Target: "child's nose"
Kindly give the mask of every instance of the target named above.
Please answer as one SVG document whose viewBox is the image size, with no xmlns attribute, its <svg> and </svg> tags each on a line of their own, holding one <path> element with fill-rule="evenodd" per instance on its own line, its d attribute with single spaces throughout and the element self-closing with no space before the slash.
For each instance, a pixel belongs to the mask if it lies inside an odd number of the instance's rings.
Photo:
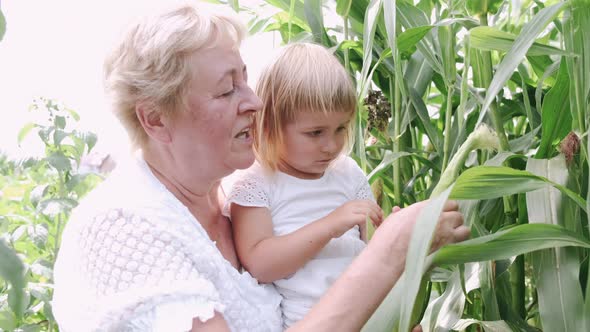
<svg viewBox="0 0 590 332">
<path fill-rule="evenodd" d="M 337 148 L 338 148 L 338 144 L 337 140 L 332 138 L 328 138 L 323 146 L 323 152 L 330 153 L 335 153 Z"/>
</svg>

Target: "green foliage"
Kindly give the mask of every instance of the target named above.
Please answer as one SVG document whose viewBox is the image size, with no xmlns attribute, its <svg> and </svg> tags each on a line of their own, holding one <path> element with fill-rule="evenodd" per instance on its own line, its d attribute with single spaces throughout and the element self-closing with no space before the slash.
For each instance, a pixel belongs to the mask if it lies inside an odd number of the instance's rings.
<svg viewBox="0 0 590 332">
<path fill-rule="evenodd" d="M 496 14 L 505 1 L 501 0 L 482 1 L 480 0 L 467 0 L 466 6 L 468 11 L 471 15 L 479 15 Z"/>
<path fill-rule="evenodd" d="M 1 9 L 0 10 L 0 41 L 2 40 L 5 34 L 6 30 L 6 19 Z"/>
<path fill-rule="evenodd" d="M 588 112 L 590 104 L 590 0 L 516 2 L 507 0 L 392 1 L 372 0 L 324 2 L 320 10 L 316 1 L 266 0 L 280 11 L 269 19 L 269 30 L 279 30 L 284 42 L 293 41 L 293 31 L 313 33 L 314 40 L 327 46 L 340 45 L 335 51 L 357 84 L 359 112 L 354 157 L 366 172 L 381 206 L 387 213 L 395 205 L 404 206 L 432 197 L 427 217 L 415 237 L 404 275 L 365 327 L 365 331 L 388 331 L 407 330 L 414 321 L 412 308 L 421 308 L 420 302 L 429 302 L 421 322 L 424 331 L 465 330 L 469 331 L 510 329 L 521 331 L 554 330 L 572 331 L 587 330 L 590 314 L 589 219 Z M 447 247 L 427 259 L 425 245 L 431 241 L 441 193 L 460 200 L 467 224 L 471 226 L 474 241 Z M 496 138 L 475 146 L 471 138 L 482 122 L 492 129 Z M 567 180 L 553 178 L 555 156 L 566 162 L 558 169 Z M 551 211 L 541 219 L 554 225 L 533 225 L 542 211 Z M 338 20 L 326 20 L 328 10 L 335 10 Z M 379 104 L 363 101 L 380 94 Z M 438 267 L 428 270 L 434 256 Z M 565 264 L 563 270 L 554 269 L 558 262 Z"/>
<path fill-rule="evenodd" d="M 20 328 L 27 331 L 53 330 L 56 326 L 51 310 L 52 285 L 53 281 L 52 270 L 59 247 L 61 232 L 73 209 L 84 195 L 100 181 L 100 177 L 91 173 L 82 173 L 78 171 L 83 156 L 92 150 L 97 140 L 96 135 L 71 128 L 79 118 L 75 112 L 52 100 L 41 98 L 32 103 L 30 111 L 35 112 L 42 121 L 25 125 L 18 135 L 19 142 L 23 140 L 30 134 L 35 133 L 45 147 L 44 157 L 38 158 L 28 158 L 14 161 L 2 156 L 0 160 L 0 231 L 2 235 L 0 242 L 0 275 L 7 283 L 0 283 L 0 329 L 10 331 Z"/>
</svg>

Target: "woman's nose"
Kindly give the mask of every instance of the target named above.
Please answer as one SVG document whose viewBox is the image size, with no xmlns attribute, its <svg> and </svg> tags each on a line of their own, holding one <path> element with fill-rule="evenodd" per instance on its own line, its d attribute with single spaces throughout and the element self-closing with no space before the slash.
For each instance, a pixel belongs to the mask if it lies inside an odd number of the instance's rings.
<svg viewBox="0 0 590 332">
<path fill-rule="evenodd" d="M 262 102 L 261 100 L 248 85 L 245 85 L 243 92 L 243 100 L 240 104 L 240 112 L 259 112 L 262 108 Z"/>
</svg>

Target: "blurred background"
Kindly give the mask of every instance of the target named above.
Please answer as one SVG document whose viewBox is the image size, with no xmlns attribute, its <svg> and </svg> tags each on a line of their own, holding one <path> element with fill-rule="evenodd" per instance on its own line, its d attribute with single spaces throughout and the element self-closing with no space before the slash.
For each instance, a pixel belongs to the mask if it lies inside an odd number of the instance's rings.
<svg viewBox="0 0 590 332">
<path fill-rule="evenodd" d="M 44 147 L 34 135 L 30 135 L 19 145 L 17 141 L 18 132 L 27 123 L 35 120 L 36 114 L 27 110 L 35 98 L 42 97 L 57 100 L 80 114 L 79 129 L 94 131 L 99 138 L 96 149 L 99 153 L 107 151 L 115 157 L 127 152 L 126 137 L 115 118 L 111 114 L 103 93 L 102 76 L 102 63 L 106 53 L 120 32 L 131 19 L 154 6 L 160 5 L 163 1 L 151 0 L 129 0 L 123 1 L 109 0 L 90 2 L 67 0 L 42 1 L 38 0 L 4 0 L 0 4 L 7 21 L 6 33 L 0 45 L 0 109 L 4 115 L 0 125 L 0 152 L 15 158 L 42 154 Z M 281 42 L 272 32 L 255 34 L 243 44 L 243 57 L 249 68 L 252 87 L 268 52 Z M 242 6 L 257 7 L 262 1 L 241 1 Z M 247 22 L 249 14 L 245 11 L 241 13 Z"/>
</svg>

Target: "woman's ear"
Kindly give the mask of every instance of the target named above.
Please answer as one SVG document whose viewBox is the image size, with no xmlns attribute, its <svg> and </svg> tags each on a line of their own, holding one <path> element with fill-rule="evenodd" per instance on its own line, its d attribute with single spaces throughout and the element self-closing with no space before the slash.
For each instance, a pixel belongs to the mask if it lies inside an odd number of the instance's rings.
<svg viewBox="0 0 590 332">
<path fill-rule="evenodd" d="M 136 104 L 135 110 L 137 118 L 147 135 L 151 138 L 162 143 L 171 143 L 171 138 L 169 125 L 170 125 L 168 121 L 164 121 L 163 116 L 152 104 L 140 102 Z"/>
</svg>

